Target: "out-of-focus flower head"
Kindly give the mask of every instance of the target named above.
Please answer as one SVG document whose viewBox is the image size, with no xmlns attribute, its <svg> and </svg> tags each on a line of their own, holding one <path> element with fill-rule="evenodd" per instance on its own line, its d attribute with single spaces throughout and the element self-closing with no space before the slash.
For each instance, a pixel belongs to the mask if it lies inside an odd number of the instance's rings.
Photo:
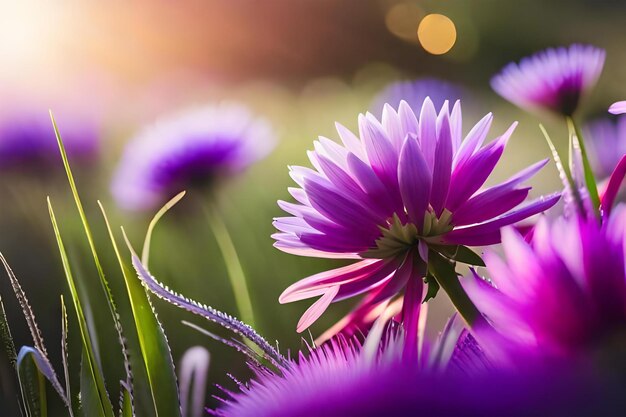
<svg viewBox="0 0 626 417">
<path fill-rule="evenodd" d="M 596 47 L 585 45 L 574 44 L 568 47 L 550 48 L 523 59 L 518 63 L 510 63 L 498 74 L 492 78 L 491 83 L 493 89 L 504 98 L 522 108 L 528 110 L 545 109 L 568 116 L 572 115 L 575 111 L 583 94 L 594 86 L 603 68 L 605 57 L 605 51 Z"/>
<path fill-rule="evenodd" d="M 394 108 L 398 108 L 401 101 L 406 101 L 415 112 L 419 112 L 426 97 L 430 98 L 436 108 L 441 108 L 447 99 L 451 103 L 464 98 L 464 93 L 463 88 L 455 84 L 435 78 L 421 78 L 423 79 L 400 81 L 394 82 L 385 87 L 374 99 L 371 107 L 374 114 L 378 115 L 382 114 L 385 104 L 388 104 Z"/>
<path fill-rule="evenodd" d="M 205 187 L 222 178 L 232 176 L 268 154 L 275 145 L 275 134 L 270 124 L 266 119 L 258 117 L 243 105 L 229 104 L 212 105 L 184 111 L 159 121 L 155 124 L 142 130 L 127 146 L 114 176 L 111 187 L 113 195 L 120 206 L 130 210 L 145 210 L 154 208 L 183 189 L 194 187 Z"/>
<path fill-rule="evenodd" d="M 59 152 L 54 130 L 49 113 L 46 108 L 26 109 L 12 111 L 0 118 L 0 170 L 15 170 L 33 172 L 46 172 L 57 169 L 63 169 L 59 157 Z M 54 115 L 67 152 L 72 161 L 78 164 L 92 162 L 98 157 L 99 151 L 100 131 L 98 123 L 87 117 L 82 117 L 78 114 L 70 114 L 60 111 Z"/>
<path fill-rule="evenodd" d="M 273 235 L 276 247 L 285 252 L 314 257 L 358 259 L 356 263 L 306 278 L 287 288 L 279 298 L 281 303 L 321 296 L 304 314 L 297 326 L 299 332 L 311 325 L 331 303 L 364 293 L 377 293 L 368 301 L 371 305 L 395 297 L 406 288 L 404 308 L 418 308 L 422 300 L 423 279 L 427 276 L 428 257 L 442 260 L 456 258 L 470 251 L 460 245 L 488 245 L 500 242 L 500 227 L 515 223 L 548 209 L 558 201 L 559 194 L 543 197 L 518 209 L 531 188 L 519 186 L 538 171 L 548 160 L 537 163 L 498 185 L 479 191 L 496 165 L 515 126 L 487 145 L 483 146 L 493 117 L 489 114 L 476 124 L 463 141 L 460 102 L 450 111 L 446 101 L 438 115 L 431 100 L 426 98 L 418 118 L 406 102 L 401 102 L 398 112 L 389 106 L 384 108 L 381 124 L 372 114 L 359 115 L 360 138 L 338 123 L 337 129 L 344 146 L 322 136 L 314 145 L 316 149 L 308 154 L 314 169 L 295 166 L 290 169 L 292 178 L 302 188 L 291 188 L 290 192 L 298 203 L 279 202 L 280 207 L 292 216 L 275 219 L 274 225 L 280 232 Z"/>
<path fill-rule="evenodd" d="M 615 119 L 603 118 L 595 120 L 586 125 L 584 129 L 585 135 L 587 145 L 592 166 L 597 177 L 605 179 L 610 176 L 622 157 L 626 154 L 626 116 L 619 116 Z"/>
<path fill-rule="evenodd" d="M 437 369 L 420 366 L 418 361 L 405 360 L 401 337 L 392 337 L 370 346 L 368 338 L 363 345 L 353 340 L 335 339 L 300 355 L 277 373 L 266 368 L 257 369 L 255 377 L 248 384 L 239 384 L 239 392 L 226 392 L 221 407 L 210 412 L 219 417 L 310 416 L 437 416 L 460 415 L 478 416 L 577 415 L 618 410 L 620 397 L 589 379 L 567 374 L 534 369 L 514 373 L 492 369 L 488 372 L 467 366 L 473 349 L 479 349 L 473 340 L 465 335 L 458 343 L 447 365 Z"/>
<path fill-rule="evenodd" d="M 485 259 L 493 286 L 480 279 L 468 286 L 469 293 L 479 309 L 488 317 L 501 337 L 508 342 L 499 345 L 510 347 L 514 361 L 520 361 L 520 351 L 539 358 L 584 359 L 589 360 L 598 357 L 593 353 L 600 353 L 615 360 L 621 357 L 625 347 L 626 323 L 626 280 L 625 263 L 626 237 L 626 206 L 617 206 L 606 220 L 600 224 L 597 218 L 584 217 L 560 218 L 552 224 L 543 219 L 535 228 L 532 244 L 528 243 L 512 229 L 504 229 L 502 240 L 506 261 L 492 253 L 486 254 Z"/>
</svg>

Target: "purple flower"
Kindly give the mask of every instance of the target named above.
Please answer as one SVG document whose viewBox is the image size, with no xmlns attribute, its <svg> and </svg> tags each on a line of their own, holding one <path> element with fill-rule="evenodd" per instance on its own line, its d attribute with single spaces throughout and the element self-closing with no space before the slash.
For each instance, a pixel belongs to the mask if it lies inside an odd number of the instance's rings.
<svg viewBox="0 0 626 417">
<path fill-rule="evenodd" d="M 551 207 L 559 198 L 558 194 L 539 199 L 521 208 L 517 208 L 527 197 L 530 187 L 520 187 L 521 183 L 536 173 L 548 160 L 536 163 L 502 183 L 483 190 L 479 190 L 495 167 L 515 126 L 487 145 L 483 147 L 492 119 L 491 113 L 486 116 L 462 139 L 461 110 L 459 101 L 449 112 L 446 102 L 438 115 L 430 99 L 426 99 L 418 119 L 406 102 L 401 102 L 398 112 L 386 105 L 381 123 L 370 114 L 359 116 L 360 138 L 338 123 L 337 129 L 344 146 L 322 136 L 308 155 L 315 169 L 291 166 L 291 176 L 300 187 L 289 189 L 297 204 L 279 201 L 279 206 L 293 216 L 274 219 L 274 225 L 281 232 L 274 235 L 276 247 L 286 252 L 306 256 L 353 259 L 359 262 L 301 280 L 285 290 L 279 300 L 283 303 L 321 296 L 305 313 L 298 324 L 298 331 L 303 331 L 319 317 L 330 303 L 365 293 L 377 293 L 369 302 L 374 304 L 391 298 L 406 289 L 404 306 L 419 306 L 422 299 L 422 282 L 426 274 L 426 263 L 430 254 L 454 258 L 463 245 L 488 245 L 500 242 L 500 228 L 527 218 Z"/>
<path fill-rule="evenodd" d="M 0 121 L 0 170 L 24 170 L 49 172 L 63 167 L 60 163 L 58 147 L 49 113 L 46 109 L 34 109 L 11 113 L 3 117 Z M 71 159 L 78 163 L 84 163 L 93 162 L 99 154 L 99 145 L 100 133 L 97 123 L 87 117 L 68 118 L 61 114 L 55 114 L 55 118 L 67 152 Z"/>
<path fill-rule="evenodd" d="M 600 178 L 604 179 L 609 177 L 626 151 L 626 116 L 619 116 L 614 120 L 607 118 L 599 119 L 592 122 L 585 126 L 585 138 L 587 139 L 588 151 L 595 174 Z"/>
<path fill-rule="evenodd" d="M 233 104 L 223 104 L 215 106 L 207 106 L 182 112 L 162 120 L 140 132 L 128 145 L 120 162 L 112 183 L 112 192 L 119 205 L 129 210 L 145 210 L 154 208 L 183 189 L 191 187 L 205 187 L 221 177 L 229 176 L 242 170 L 254 162 L 266 156 L 275 145 L 274 133 L 268 121 L 255 116 L 244 106 Z"/>
<path fill-rule="evenodd" d="M 568 116 L 572 115 L 578 106 L 581 96 L 588 90 L 594 86 L 603 68 L 605 57 L 605 51 L 592 46 L 574 44 L 567 48 L 563 47 L 554 49 L 550 48 L 529 57 L 522 59 L 519 64 L 513 63 L 508 64 L 502 71 L 491 80 L 492 88 L 504 98 L 520 107 L 528 110 L 545 109 Z"/>
<path fill-rule="evenodd" d="M 415 112 L 419 112 L 426 97 L 430 98 L 436 108 L 441 108 L 446 100 L 453 102 L 460 99 L 465 95 L 462 88 L 452 83 L 435 78 L 424 78 L 416 80 L 393 82 L 383 89 L 374 99 L 372 105 L 373 114 L 381 115 L 386 103 L 397 109 L 401 101 L 405 100 Z"/>
<path fill-rule="evenodd" d="M 411 416 L 503 416 L 553 415 L 558 416 L 607 414 L 619 410 L 621 396 L 596 383 L 592 378 L 583 378 L 578 374 L 544 370 L 529 370 L 514 373 L 492 370 L 488 372 L 457 372 L 446 367 L 439 369 L 421 367 L 417 361 L 404 360 L 402 354 L 402 340 L 393 338 L 376 346 L 361 345 L 353 340 L 335 339 L 306 353 L 300 353 L 297 358 L 278 372 L 257 368 L 255 379 L 246 384 L 239 384 L 239 392 L 224 391 L 226 395 L 220 408 L 208 411 L 219 417 L 255 417 Z"/>
<path fill-rule="evenodd" d="M 618 358 L 623 352 L 623 336 L 626 332 L 626 277 L 625 268 L 626 232 L 626 206 L 617 206 L 601 225 L 596 218 L 577 217 L 569 219 L 560 218 L 553 225 L 543 220 L 535 228 L 532 244 L 528 243 L 512 229 L 504 229 L 502 239 L 506 260 L 488 252 L 485 258 L 493 286 L 478 280 L 468 290 L 477 307 L 485 314 L 505 341 L 501 346 L 510 346 L 514 361 L 519 361 L 519 352 L 528 352 L 531 356 L 582 359 L 592 360 L 602 348 L 605 359 Z"/>
</svg>

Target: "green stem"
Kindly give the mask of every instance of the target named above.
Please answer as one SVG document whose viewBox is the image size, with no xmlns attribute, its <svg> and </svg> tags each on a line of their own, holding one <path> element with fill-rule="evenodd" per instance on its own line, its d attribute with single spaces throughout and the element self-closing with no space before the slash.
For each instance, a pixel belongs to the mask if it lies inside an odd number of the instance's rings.
<svg viewBox="0 0 626 417">
<path fill-rule="evenodd" d="M 431 251 L 429 254 L 429 268 L 431 273 L 435 278 L 440 287 L 446 292 L 458 312 L 472 329 L 478 325 L 488 324 L 485 319 L 469 297 L 463 288 L 456 273 L 454 263 Z"/>
<path fill-rule="evenodd" d="M 242 321 L 247 324 L 256 329 L 254 319 L 253 310 L 244 272 L 234 245 L 226 226 L 221 217 L 218 207 L 215 204 L 210 206 L 207 211 L 209 223 L 223 257 L 224 261 L 234 294 L 237 307 Z"/>
<path fill-rule="evenodd" d="M 600 200 L 596 183 L 586 150 L 584 140 L 581 131 L 573 118 L 569 116 L 566 117 L 570 138 L 575 136 L 581 152 L 584 174 L 585 183 L 588 191 L 595 211 L 599 215 Z M 570 157 L 570 164 L 571 162 L 571 155 Z"/>
</svg>

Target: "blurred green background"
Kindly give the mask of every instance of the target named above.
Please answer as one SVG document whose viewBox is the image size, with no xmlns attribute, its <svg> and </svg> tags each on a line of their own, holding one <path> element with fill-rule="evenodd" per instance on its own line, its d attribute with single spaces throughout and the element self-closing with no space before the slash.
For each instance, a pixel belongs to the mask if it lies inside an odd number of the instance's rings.
<svg viewBox="0 0 626 417">
<path fill-rule="evenodd" d="M 302 342 L 294 327 L 309 302 L 278 305 L 280 291 L 298 279 L 342 263 L 283 254 L 272 247 L 272 218 L 281 215 L 276 199 L 289 199 L 287 165 L 307 165 L 306 152 L 318 135 L 335 138 L 334 121 L 355 129 L 358 113 L 367 111 L 375 94 L 391 81 L 433 76 L 460 84 L 468 91 L 464 112 L 465 132 L 489 110 L 496 114 L 490 139 L 504 131 L 515 119 L 521 122 L 491 182 L 549 155 L 536 119 L 500 99 L 489 88 L 489 78 L 505 64 L 545 47 L 584 42 L 607 49 L 607 63 L 598 87 L 584 102 L 583 117 L 602 114 L 611 102 L 626 98 L 625 1 L 498 1 L 494 0 L 442 1 L 307 1 L 271 0 L 266 2 L 201 0 L 179 2 L 85 2 L 62 0 L 51 2 L 31 1 L 4 3 L 0 18 L 0 119 L 7 117 L 18 107 L 41 111 L 62 109 L 64 119 L 96 115 L 102 129 L 101 157 L 95 163 L 75 166 L 75 177 L 105 261 L 106 274 L 119 301 L 121 314 L 128 315 L 123 284 L 96 202 L 101 199 L 116 225 L 124 225 L 136 247 L 140 247 L 151 214 L 139 215 L 119 211 L 110 197 L 109 182 L 124 145 L 138 129 L 160 116 L 185 107 L 224 100 L 241 101 L 272 121 L 279 135 L 279 145 L 270 156 L 218 190 L 218 198 L 247 276 L 259 332 L 271 341 L 278 340 L 282 351 L 300 349 Z M 79 273 L 92 282 L 93 318 L 101 330 L 99 350 L 110 352 L 107 379 L 111 392 L 117 392 L 117 384 L 123 373 L 115 335 L 97 280 L 59 159 L 58 169 L 35 170 L 26 166 L 0 170 L 0 247 L 27 291 L 54 362 L 60 362 L 60 294 L 67 291 L 44 200 L 50 194 Z M 193 206 L 209 197 L 193 192 L 166 216 L 155 232 L 150 266 L 154 275 L 176 291 L 235 315 L 234 299 L 221 257 L 205 217 Z M 224 335 L 221 329 L 158 301 L 156 307 L 170 341 L 175 362 L 189 346 L 204 344 L 212 353 L 207 404 L 215 403 L 209 396 L 217 391 L 212 382 L 234 387 L 226 372 L 244 380 L 249 375 L 242 356 L 180 324 L 184 318 Z M 424 50 L 415 33 L 420 20 L 429 13 L 446 14 L 456 25 L 456 44 L 447 54 L 433 56 Z M 18 344 L 30 344 L 25 322 L 3 274 L 0 290 Z M 432 303 L 429 333 L 435 337 L 452 310 L 443 294 Z M 3 415 L 13 415 L 15 392 L 7 377 L 8 365 L 3 355 L 0 367 Z M 345 301 L 332 306 L 311 330 L 315 337 L 346 313 L 355 301 Z M 555 190 L 560 184 L 551 164 L 533 180 L 533 196 Z M 558 142 L 565 132 L 559 121 L 541 118 Z"/>
</svg>

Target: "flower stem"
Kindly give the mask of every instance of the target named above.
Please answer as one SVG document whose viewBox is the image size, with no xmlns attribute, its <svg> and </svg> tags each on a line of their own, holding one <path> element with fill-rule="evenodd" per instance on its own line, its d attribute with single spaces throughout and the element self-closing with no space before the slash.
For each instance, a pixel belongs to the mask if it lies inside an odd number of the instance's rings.
<svg viewBox="0 0 626 417">
<path fill-rule="evenodd" d="M 256 330 L 252 305 L 244 272 L 234 245 L 229 233 L 216 204 L 212 204 L 207 211 L 209 223 L 214 235 L 224 261 L 229 279 L 234 293 L 236 304 L 241 320 Z"/>
<path fill-rule="evenodd" d="M 448 295 L 456 309 L 470 327 L 474 328 L 479 325 L 487 324 L 486 320 L 464 290 L 455 271 L 454 263 L 446 259 L 440 255 L 431 251 L 429 255 L 429 269 L 439 285 Z"/>
<path fill-rule="evenodd" d="M 566 119 L 570 138 L 570 142 L 575 137 L 581 153 L 584 175 L 585 184 L 589 193 L 596 214 L 599 215 L 599 210 L 600 204 L 598 191 L 596 183 L 588 157 L 583 137 L 579 128 L 573 118 L 568 116 Z M 572 163 L 571 159 L 572 157 L 570 153 L 570 164 Z M 570 152 L 572 152 L 571 145 L 570 146 Z"/>
</svg>

